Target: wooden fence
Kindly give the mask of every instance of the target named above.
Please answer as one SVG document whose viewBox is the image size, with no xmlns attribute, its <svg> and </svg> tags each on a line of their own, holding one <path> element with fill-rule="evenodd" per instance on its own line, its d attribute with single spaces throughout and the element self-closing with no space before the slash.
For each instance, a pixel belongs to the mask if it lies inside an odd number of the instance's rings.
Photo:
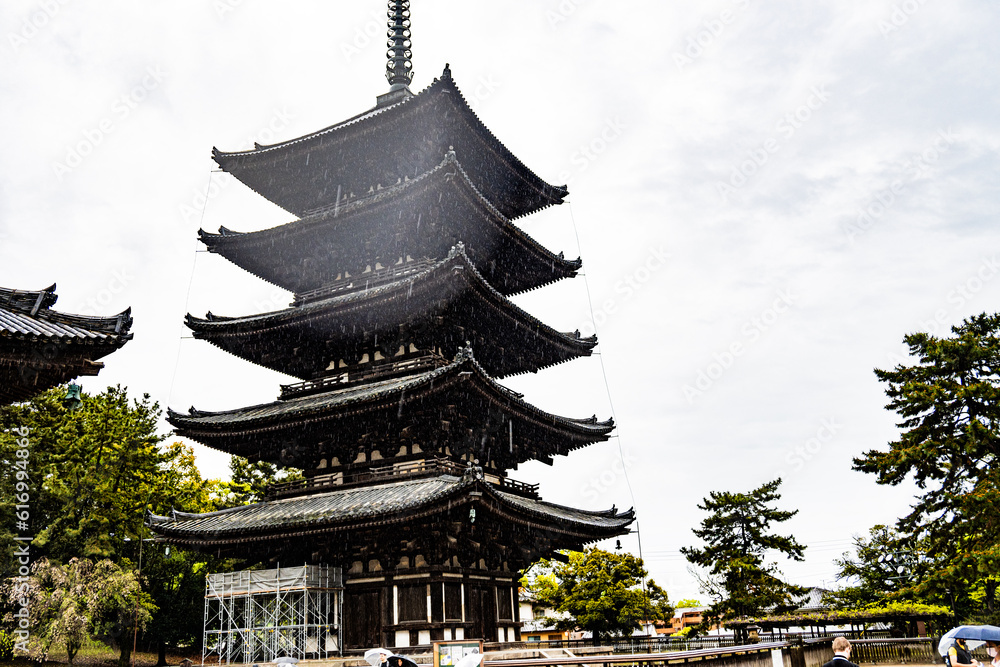
<svg viewBox="0 0 1000 667">
<path fill-rule="evenodd" d="M 929 638 L 913 638 L 891 639 L 857 640 L 852 641 L 852 647 L 851 660 L 859 664 L 867 663 L 924 664 L 930 664 L 943 662 L 936 650 L 937 641 Z"/>
<path fill-rule="evenodd" d="M 484 667 L 568 667 L 572 666 L 585 667 L 661 666 L 711 661 L 712 667 L 777 667 L 774 661 L 773 652 L 783 653 L 783 649 L 789 645 L 784 642 L 775 642 L 740 646 L 722 649 L 711 649 L 658 653 L 649 653 L 625 655 L 613 654 L 509 660 L 487 660 L 482 663 Z M 783 667 L 790 667 L 786 660 Z"/>
<path fill-rule="evenodd" d="M 831 637 L 795 641 L 769 642 L 737 646 L 663 652 L 642 652 L 526 659 L 520 660 L 486 660 L 483 667 L 655 667 L 700 662 L 711 663 L 705 667 L 820 667 L 833 657 Z M 936 651 L 937 641 L 932 638 L 911 638 L 901 639 L 886 638 L 852 640 L 852 660 L 862 666 L 870 664 L 901 664 L 928 665 L 942 662 Z"/>
</svg>

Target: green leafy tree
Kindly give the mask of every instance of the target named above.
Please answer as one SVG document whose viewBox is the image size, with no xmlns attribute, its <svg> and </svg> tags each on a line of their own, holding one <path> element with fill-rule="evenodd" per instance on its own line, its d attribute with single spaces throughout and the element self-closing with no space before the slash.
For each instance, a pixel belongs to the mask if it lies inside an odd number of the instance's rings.
<svg viewBox="0 0 1000 667">
<path fill-rule="evenodd" d="M 122 568 L 106 559 L 95 564 L 88 594 L 89 628 L 91 635 L 119 650 L 119 665 L 123 667 L 129 663 L 137 632 L 141 632 L 149 623 L 157 608 L 151 596 L 140 588 L 138 573 L 133 570 Z"/>
<path fill-rule="evenodd" d="M 0 409 L 0 457 L 13 458 L 16 445 L 14 429 L 29 429 L 30 454 L 28 476 L 30 481 L 32 549 L 38 554 L 64 562 L 76 557 L 122 559 L 136 557 L 134 543 L 142 530 L 145 511 L 150 507 L 166 513 L 171 508 L 202 506 L 209 501 L 209 486 L 198 476 L 190 450 L 179 443 L 163 446 L 163 437 L 155 432 L 160 407 L 147 396 L 131 402 L 124 388 L 114 387 L 96 395 L 84 394 L 81 408 L 71 411 L 61 404 L 66 390 L 60 387 L 36 396 L 29 402 Z M 0 488 L 14 489 L 17 481 L 7 465 L 0 473 Z M 5 511 L 12 512 L 13 495 L 5 495 L 0 504 Z M 6 522 L 0 530 L 9 530 L 14 522 Z"/>
<path fill-rule="evenodd" d="M 88 561 L 74 561 L 65 567 L 42 559 L 32 564 L 31 573 L 27 581 L 6 580 L 4 587 L 4 596 L 11 606 L 27 612 L 27 625 L 30 630 L 26 645 L 28 658 L 39 664 L 48 660 L 54 648 L 61 645 L 65 648 L 70 666 L 79 649 L 88 637 L 86 609 L 86 580 Z M 8 613 L 4 620 L 14 626 L 19 619 L 12 613 Z"/>
<path fill-rule="evenodd" d="M 205 572 L 232 569 L 235 564 L 175 549 L 169 551 L 151 541 L 152 535 L 144 523 L 146 513 L 169 514 L 172 508 L 193 513 L 221 509 L 220 499 L 227 491 L 219 481 L 201 479 L 191 448 L 179 442 L 168 443 L 155 430 L 161 409 L 146 396 L 132 401 L 123 388 L 115 387 L 95 395 L 83 394 L 80 408 L 71 411 L 63 404 L 66 388 L 55 388 L 24 403 L 0 408 L 0 462 L 16 460 L 20 433 L 29 432 L 30 456 L 26 462 L 24 480 L 17 480 L 15 466 L 3 465 L 0 469 L 0 538 L 11 538 L 18 483 L 25 484 L 30 500 L 31 557 L 67 563 L 74 557 L 106 558 L 130 571 L 136 570 L 142 557 L 141 587 L 153 596 L 153 606 L 158 608 L 141 640 L 159 648 L 163 657 L 165 644 L 200 640 L 202 612 L 192 607 L 191 594 L 200 603 Z M 0 576 L 10 576 L 18 565 L 11 549 L 4 549 L 0 556 Z"/>
<path fill-rule="evenodd" d="M 641 623 L 667 619 L 673 612 L 666 592 L 648 577 L 641 560 L 630 554 L 618 554 L 592 548 L 582 552 L 570 552 L 567 564 L 544 560 L 530 568 L 522 579 L 522 586 L 539 602 L 565 615 L 558 618 L 549 619 L 557 628 L 565 630 L 578 628 L 592 632 L 595 641 L 612 636 L 625 636 L 642 627 Z"/>
<path fill-rule="evenodd" d="M 783 580 L 776 564 L 765 562 L 768 552 L 782 554 L 790 559 L 802 561 L 805 547 L 790 536 L 782 536 L 769 532 L 771 524 L 784 522 L 794 516 L 798 511 L 781 511 L 771 505 L 781 499 L 777 490 L 781 482 L 780 477 L 747 493 L 711 492 L 698 507 L 711 514 L 692 532 L 706 543 L 704 547 L 685 547 L 680 550 L 692 564 L 708 570 L 708 576 L 699 577 L 702 591 L 714 600 L 705 616 L 704 625 L 710 625 L 721 621 L 756 616 L 768 608 L 779 612 L 793 607 L 795 598 L 805 593 L 806 589 L 788 584 Z"/>
<path fill-rule="evenodd" d="M 8 662 L 12 660 L 14 656 L 14 637 L 4 630 L 0 629 L 0 662 Z"/>
<path fill-rule="evenodd" d="M 695 608 L 703 606 L 700 601 L 696 599 L 683 599 L 678 601 L 674 606 L 679 609 L 690 608 Z"/>
<path fill-rule="evenodd" d="M 855 469 L 875 475 L 878 484 L 897 485 L 912 477 L 920 490 L 910 512 L 896 523 L 897 531 L 908 540 L 922 544 L 929 556 L 916 564 L 920 582 L 912 587 L 919 598 L 944 597 L 961 617 L 977 613 L 995 614 L 996 581 L 1000 571 L 1000 418 L 1000 315 L 980 314 L 952 328 L 952 336 L 937 337 L 927 333 L 914 333 L 903 337 L 915 362 L 875 372 L 890 400 L 886 407 L 899 415 L 900 438 L 889 443 L 888 451 L 870 450 L 854 460 Z M 975 590 L 982 589 L 982 598 L 976 602 Z"/>
<path fill-rule="evenodd" d="M 95 564 L 86 559 L 73 559 L 64 566 L 43 558 L 33 563 L 27 583 L 9 580 L 4 589 L 5 597 L 20 608 L 25 601 L 31 630 L 27 645 L 29 658 L 40 664 L 49 659 L 54 648 L 61 646 L 66 650 L 69 664 L 73 664 L 75 656 L 89 635 L 108 641 L 120 650 L 120 664 L 126 665 L 132 649 L 132 628 L 144 628 L 155 608 L 150 596 L 140 591 L 136 573 L 120 567 L 106 559 Z M 15 614 L 7 614 L 7 623 L 16 620 Z"/>
<path fill-rule="evenodd" d="M 205 579 L 207 573 L 231 571 L 238 568 L 238 562 L 230 560 L 220 560 L 211 556 L 183 549 L 155 544 L 147 544 L 142 563 L 142 579 L 144 588 L 150 593 L 158 608 L 142 637 L 144 644 L 158 653 L 158 665 L 166 665 L 166 647 L 200 643 L 203 626 Z"/>
<path fill-rule="evenodd" d="M 230 461 L 231 481 L 223 484 L 223 494 L 219 502 L 225 507 L 235 507 L 258 502 L 264 499 L 269 486 L 279 483 L 296 481 L 304 479 L 301 470 L 293 468 L 283 467 L 264 461 L 252 462 L 245 458 L 237 456 L 232 456 Z"/>
</svg>

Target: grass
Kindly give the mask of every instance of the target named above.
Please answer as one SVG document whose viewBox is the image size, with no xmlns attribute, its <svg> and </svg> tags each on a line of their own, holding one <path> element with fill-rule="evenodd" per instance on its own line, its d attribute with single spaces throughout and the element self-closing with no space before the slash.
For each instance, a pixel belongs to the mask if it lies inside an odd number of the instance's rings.
<svg viewBox="0 0 1000 667">
<path fill-rule="evenodd" d="M 74 666 L 87 667 L 117 667 L 119 653 L 101 642 L 91 641 L 80 649 L 74 658 Z M 202 656 L 197 648 L 177 649 L 168 648 L 166 652 L 166 660 L 169 665 L 178 665 L 185 657 L 199 664 Z M 132 656 L 136 667 L 154 667 L 158 660 L 158 653 L 137 651 Z M 47 666 L 63 666 L 68 664 L 68 658 L 64 648 L 60 646 L 51 652 L 49 658 L 43 665 Z M 9 665 L 13 667 L 36 667 L 34 662 L 22 657 L 17 657 L 12 661 L 0 662 L 5 667 Z"/>
</svg>

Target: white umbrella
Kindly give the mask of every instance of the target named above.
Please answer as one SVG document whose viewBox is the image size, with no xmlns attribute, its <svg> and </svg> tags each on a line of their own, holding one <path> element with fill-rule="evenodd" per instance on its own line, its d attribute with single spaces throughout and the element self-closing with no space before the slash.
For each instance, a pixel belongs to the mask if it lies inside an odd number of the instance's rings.
<svg viewBox="0 0 1000 667">
<path fill-rule="evenodd" d="M 484 658 L 484 654 L 476 652 L 467 655 L 460 659 L 458 663 L 453 667 L 479 667 Z"/>
<path fill-rule="evenodd" d="M 374 648 L 366 651 L 363 658 L 373 667 L 379 667 L 383 660 L 383 656 L 387 657 L 392 655 L 392 652 L 384 648 Z"/>
</svg>

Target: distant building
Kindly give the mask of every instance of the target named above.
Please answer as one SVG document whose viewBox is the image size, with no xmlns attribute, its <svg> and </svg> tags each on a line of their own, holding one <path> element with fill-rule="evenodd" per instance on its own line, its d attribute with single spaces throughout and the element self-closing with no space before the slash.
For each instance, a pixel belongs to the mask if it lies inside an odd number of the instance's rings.
<svg viewBox="0 0 1000 667">
<path fill-rule="evenodd" d="M 550 607 L 539 602 L 522 589 L 519 596 L 520 606 L 520 618 L 522 623 L 521 634 L 522 641 L 529 642 L 554 641 L 564 641 L 584 638 L 585 633 L 578 631 L 565 631 L 555 628 L 552 619 L 569 616 L 563 612 L 558 612 Z"/>
<path fill-rule="evenodd" d="M 666 621 L 659 621 L 656 623 L 655 632 L 657 636 L 669 636 L 681 631 L 685 628 L 697 625 L 701 623 L 703 619 L 703 613 L 708 607 L 688 607 L 675 609 L 674 616 Z"/>
<path fill-rule="evenodd" d="M 818 587 L 811 587 L 798 601 L 798 606 L 793 613 L 811 613 L 827 611 L 830 607 L 823 603 L 823 597 L 832 591 Z"/>
</svg>

